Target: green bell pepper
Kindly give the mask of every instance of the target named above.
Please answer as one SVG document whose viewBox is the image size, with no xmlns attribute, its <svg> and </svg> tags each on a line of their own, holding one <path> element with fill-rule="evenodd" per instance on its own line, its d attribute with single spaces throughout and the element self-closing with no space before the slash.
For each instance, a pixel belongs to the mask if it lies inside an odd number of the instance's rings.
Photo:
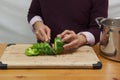
<svg viewBox="0 0 120 80">
<path fill-rule="evenodd" d="M 63 43 L 61 38 L 55 38 L 54 41 L 54 47 L 56 54 L 59 54 L 63 52 L 64 48 L 63 47 L 64 43 Z"/>
<path fill-rule="evenodd" d="M 44 54 L 49 55 L 54 55 L 55 53 L 54 49 L 46 42 L 42 42 L 44 43 L 40 43 L 42 44 L 42 49 L 41 47 L 40 53 L 42 50 Z"/>
<path fill-rule="evenodd" d="M 28 56 L 36 56 L 40 54 L 39 50 L 31 47 L 30 47 L 25 50 L 25 54 Z"/>
<path fill-rule="evenodd" d="M 25 54 L 28 56 L 32 56 L 43 55 L 53 55 L 62 53 L 63 49 L 64 50 L 63 46 L 64 44 L 60 38 L 55 38 L 54 41 L 54 48 L 50 46 L 51 45 L 46 42 L 36 43 L 34 44 L 30 47 L 25 50 Z"/>
</svg>

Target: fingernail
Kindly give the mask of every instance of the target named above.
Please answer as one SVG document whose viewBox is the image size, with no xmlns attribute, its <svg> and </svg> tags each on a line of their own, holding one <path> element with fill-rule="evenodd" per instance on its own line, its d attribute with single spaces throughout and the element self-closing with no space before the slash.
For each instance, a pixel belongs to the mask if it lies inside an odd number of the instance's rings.
<svg viewBox="0 0 120 80">
<path fill-rule="evenodd" d="M 56 36 L 59 37 L 59 35 Z"/>
<path fill-rule="evenodd" d="M 49 39 L 44 40 L 47 42 L 48 40 Z"/>
<path fill-rule="evenodd" d="M 49 41 L 51 39 L 49 36 Z"/>
<path fill-rule="evenodd" d="M 61 38 L 61 35 L 57 35 L 57 37 Z"/>
</svg>

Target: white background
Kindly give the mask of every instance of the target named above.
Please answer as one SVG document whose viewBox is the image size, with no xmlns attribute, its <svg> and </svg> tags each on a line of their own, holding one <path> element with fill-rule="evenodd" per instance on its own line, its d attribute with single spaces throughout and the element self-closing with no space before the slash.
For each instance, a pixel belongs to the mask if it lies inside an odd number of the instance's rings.
<svg viewBox="0 0 120 80">
<path fill-rule="evenodd" d="M 0 0 L 0 43 L 32 43 L 36 42 L 36 38 L 33 32 L 32 31 L 30 26 L 27 21 L 27 14 L 31 1 L 32 0 Z M 120 17 L 120 0 L 109 0 L 109 17 Z"/>
</svg>

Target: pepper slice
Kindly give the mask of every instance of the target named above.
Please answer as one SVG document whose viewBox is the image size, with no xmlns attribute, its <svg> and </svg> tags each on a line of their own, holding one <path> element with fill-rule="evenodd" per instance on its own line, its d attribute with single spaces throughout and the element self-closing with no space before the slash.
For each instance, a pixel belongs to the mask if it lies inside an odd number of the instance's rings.
<svg viewBox="0 0 120 80">
<path fill-rule="evenodd" d="M 55 53 L 54 49 L 46 42 L 43 43 L 43 48 L 42 48 L 44 52 L 44 54 L 49 55 L 54 55 Z"/>
<path fill-rule="evenodd" d="M 28 56 L 36 56 L 40 54 L 39 50 L 31 47 L 30 47 L 25 50 L 25 54 Z"/>
<path fill-rule="evenodd" d="M 30 47 L 25 50 L 25 54 L 28 56 L 32 56 L 43 55 L 53 55 L 62 53 L 64 49 L 63 46 L 64 44 L 60 38 L 55 38 L 54 41 L 54 48 L 50 46 L 50 44 L 46 42 L 36 43 L 34 44 Z"/>
<path fill-rule="evenodd" d="M 61 38 L 56 37 L 54 40 L 54 45 L 55 53 L 58 54 L 62 53 L 64 49 L 63 47 L 64 43 L 63 43 Z"/>
</svg>

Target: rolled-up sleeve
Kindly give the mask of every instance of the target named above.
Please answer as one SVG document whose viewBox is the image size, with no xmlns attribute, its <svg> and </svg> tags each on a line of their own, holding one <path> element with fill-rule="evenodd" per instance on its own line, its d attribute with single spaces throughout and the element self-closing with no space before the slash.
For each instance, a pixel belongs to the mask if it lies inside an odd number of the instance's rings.
<svg viewBox="0 0 120 80">
<path fill-rule="evenodd" d="M 33 17 L 38 16 L 42 17 L 41 11 L 40 4 L 39 0 L 32 0 L 28 13 L 27 18 L 29 23 Z"/>
</svg>

